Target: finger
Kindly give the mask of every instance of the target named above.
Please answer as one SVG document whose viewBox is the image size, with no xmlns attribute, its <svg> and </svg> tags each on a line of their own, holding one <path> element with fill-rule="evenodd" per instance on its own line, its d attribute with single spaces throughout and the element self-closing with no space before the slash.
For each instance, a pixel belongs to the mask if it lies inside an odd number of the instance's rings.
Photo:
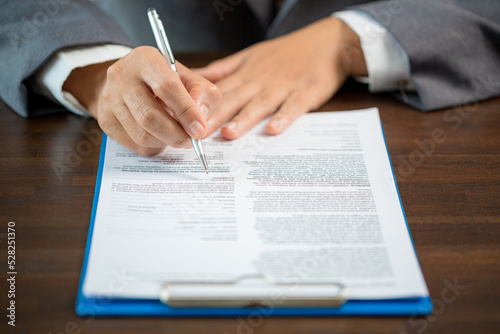
<svg viewBox="0 0 500 334">
<path fill-rule="evenodd" d="M 175 118 L 175 116 L 171 109 L 165 104 L 164 104 L 162 100 L 156 97 L 155 96 L 156 101 L 162 106 L 163 110 L 165 110 L 174 120 Z"/>
<path fill-rule="evenodd" d="M 211 111 L 215 109 L 220 102 L 222 97 L 222 93 L 218 87 L 203 77 L 186 68 L 183 64 L 178 63 L 177 67 L 182 81 L 187 90 L 192 98 L 205 114 L 207 119 Z"/>
<path fill-rule="evenodd" d="M 270 135 L 275 135 L 279 134 L 285 130 L 297 117 L 314 109 L 317 104 L 314 99 L 313 94 L 309 94 L 308 91 L 294 91 L 284 102 L 276 113 L 268 123 L 265 128 L 266 133 Z"/>
<path fill-rule="evenodd" d="M 128 108 L 125 104 L 121 104 L 123 105 L 118 106 L 113 109 L 113 113 L 118 122 L 119 122 L 128 135 L 137 145 L 141 147 L 158 148 L 164 148 L 167 144 L 152 135 L 138 124 Z"/>
<path fill-rule="evenodd" d="M 163 109 L 161 105 L 152 95 L 147 87 L 139 85 L 129 89 L 123 96 L 123 101 L 133 117 L 140 127 L 167 145 L 175 147 L 188 147 L 190 139 L 180 124 L 175 120 Z"/>
<path fill-rule="evenodd" d="M 260 93 L 253 98 L 229 123 L 221 129 L 221 134 L 223 138 L 231 140 L 239 137 L 262 120 L 276 111 L 287 97 L 289 93 L 287 89 L 274 89 L 272 88 Z"/>
<path fill-rule="evenodd" d="M 98 122 L 102 130 L 112 139 L 131 150 L 141 155 L 148 156 L 155 155 L 163 151 L 166 145 L 161 146 L 157 147 L 147 147 L 139 146 L 129 135 L 125 130 L 117 118 L 110 112 L 105 113 L 101 112 L 98 118 Z M 106 114 L 106 117 L 101 115 Z M 126 108 L 125 106 L 122 107 Z"/>
<path fill-rule="evenodd" d="M 247 49 L 244 50 L 219 60 L 212 62 L 206 66 L 201 68 L 194 69 L 192 70 L 201 75 L 211 82 L 216 82 L 226 77 L 235 71 L 240 67 L 244 60 L 247 54 Z"/>
<path fill-rule="evenodd" d="M 236 89 L 244 84 L 244 80 L 242 76 L 237 72 L 221 80 L 216 82 L 217 85 L 223 94 Z"/>
<path fill-rule="evenodd" d="M 259 85 L 253 84 L 247 84 L 225 94 L 224 95 L 220 104 L 211 114 L 207 122 L 208 128 L 208 134 L 212 133 L 234 116 L 237 113 L 255 96 L 260 92 L 261 88 Z"/>
<path fill-rule="evenodd" d="M 206 132 L 206 116 L 196 104 L 187 91 L 177 73 L 170 68 L 161 54 L 158 51 L 156 56 L 151 55 L 152 61 L 145 62 L 141 63 L 140 76 L 158 98 L 162 100 L 172 111 L 186 132 L 191 136 L 195 138 L 201 138 L 205 136 Z"/>
</svg>

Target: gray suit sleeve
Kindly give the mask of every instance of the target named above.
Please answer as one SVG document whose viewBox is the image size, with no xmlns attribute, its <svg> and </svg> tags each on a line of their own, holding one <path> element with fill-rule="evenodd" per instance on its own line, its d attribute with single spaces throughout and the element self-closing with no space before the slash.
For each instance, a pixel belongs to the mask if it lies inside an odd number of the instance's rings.
<svg viewBox="0 0 500 334">
<path fill-rule="evenodd" d="M 385 26 L 399 41 L 409 56 L 412 82 L 416 88 L 416 94 L 397 94 L 401 100 L 423 111 L 433 110 L 452 106 L 469 104 L 500 95 L 500 0 L 483 0 L 479 1 L 461 0 L 395 0 L 393 1 L 381 1 L 355 7 L 368 13 Z"/>
<path fill-rule="evenodd" d="M 53 0 L 31 1 L 5 0 L 0 11 L 0 98 L 17 113 L 24 117 L 34 116 L 51 113 L 63 109 L 47 98 L 37 93 L 32 78 L 33 74 L 48 60 L 50 56 L 59 50 L 74 46 L 93 45 L 105 43 L 131 45 L 130 41 L 115 23 L 88 0 L 73 1 L 67 0 Z"/>
</svg>

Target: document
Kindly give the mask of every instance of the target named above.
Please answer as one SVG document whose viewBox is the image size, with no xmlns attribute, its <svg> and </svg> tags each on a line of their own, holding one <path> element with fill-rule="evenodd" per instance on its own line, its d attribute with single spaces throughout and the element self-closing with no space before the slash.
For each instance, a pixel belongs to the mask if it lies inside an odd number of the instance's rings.
<svg viewBox="0 0 500 334">
<path fill-rule="evenodd" d="M 302 116 L 280 136 L 269 136 L 264 133 L 265 120 L 236 141 L 225 141 L 217 133 L 202 141 L 209 165 L 207 176 L 193 150 L 168 148 L 156 157 L 143 157 L 108 139 L 105 150 L 98 202 L 83 292 L 88 297 L 140 298 L 157 299 L 166 282 L 229 282 L 246 275 L 268 276 L 277 282 L 302 284 L 317 283 L 339 283 L 348 287 L 348 299 L 386 299 L 428 296 L 428 291 L 416 257 L 396 188 L 377 108 L 363 110 L 310 113 Z"/>
</svg>

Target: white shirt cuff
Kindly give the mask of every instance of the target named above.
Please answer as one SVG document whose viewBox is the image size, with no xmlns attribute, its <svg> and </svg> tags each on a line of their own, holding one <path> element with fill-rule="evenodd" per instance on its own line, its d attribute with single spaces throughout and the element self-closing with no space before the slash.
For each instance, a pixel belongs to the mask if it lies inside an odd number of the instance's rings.
<svg viewBox="0 0 500 334">
<path fill-rule="evenodd" d="M 369 92 L 379 92 L 404 89 L 407 90 L 414 90 L 413 86 L 410 81 L 410 68 L 408 55 L 397 40 L 386 28 L 367 13 L 359 10 L 349 10 L 334 13 L 333 16 L 337 17 L 342 20 L 359 36 L 368 72 L 368 78 L 354 78 L 360 81 L 369 84 Z"/>
<path fill-rule="evenodd" d="M 58 102 L 71 111 L 82 116 L 90 116 L 89 112 L 85 109 L 73 95 L 66 91 L 62 90 L 63 85 L 73 70 L 77 68 L 121 58 L 130 52 L 131 48 L 120 45 L 103 45 L 83 47 L 75 47 L 66 49 L 58 52 L 51 57 L 48 61 L 36 74 L 35 79 L 39 87 L 46 93 L 50 93 Z"/>
</svg>

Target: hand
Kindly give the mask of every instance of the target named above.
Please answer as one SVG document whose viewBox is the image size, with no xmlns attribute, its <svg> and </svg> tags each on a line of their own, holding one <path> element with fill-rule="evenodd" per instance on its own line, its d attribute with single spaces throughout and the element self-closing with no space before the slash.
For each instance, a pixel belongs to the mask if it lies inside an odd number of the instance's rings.
<svg viewBox="0 0 500 334">
<path fill-rule="evenodd" d="M 218 88 L 201 76 L 190 71 L 180 63 L 176 63 L 180 77 L 171 69 L 163 56 L 157 49 L 150 47 L 140 47 L 133 50 L 126 56 L 118 61 L 98 64 L 76 69 L 71 73 L 62 89 L 71 93 L 87 108 L 106 134 L 128 148 L 142 155 L 153 155 L 159 153 L 167 146 L 191 148 L 189 135 L 195 138 L 203 138 L 207 132 L 206 120 L 211 110 L 215 108 L 222 97 Z"/>
<path fill-rule="evenodd" d="M 216 61 L 203 68 L 194 70 L 209 80 L 216 83 L 223 93 L 222 101 L 208 119 L 208 135 L 230 120 L 221 130 L 222 136 L 227 139 L 236 139 L 267 116 L 275 113 L 265 129 L 269 135 L 279 134 L 300 115 L 320 107 L 339 89 L 349 75 L 368 75 L 358 36 L 340 19 L 329 17 L 283 37 L 259 43 L 224 59 Z"/>
</svg>

